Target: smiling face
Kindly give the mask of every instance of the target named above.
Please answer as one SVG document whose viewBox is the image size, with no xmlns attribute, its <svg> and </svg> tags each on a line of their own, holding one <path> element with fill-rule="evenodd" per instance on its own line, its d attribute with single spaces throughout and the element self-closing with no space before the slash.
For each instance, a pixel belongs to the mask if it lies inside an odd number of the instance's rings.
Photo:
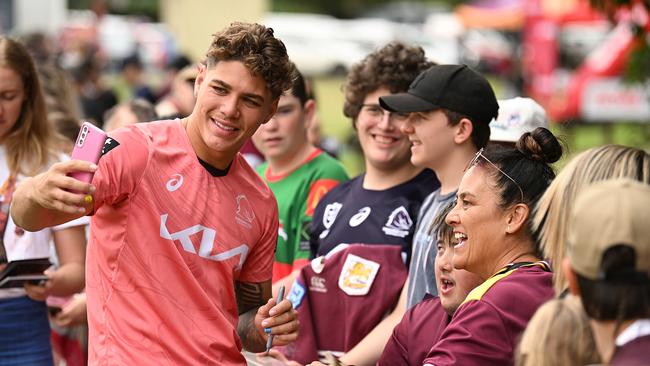
<svg viewBox="0 0 650 366">
<path fill-rule="evenodd" d="M 476 165 L 468 170 L 464 175 L 459 186 L 456 205 L 447 216 L 446 223 L 453 227 L 455 238 L 459 243 L 454 247 L 453 267 L 459 269 L 464 269 L 477 274 L 484 280 L 493 275 L 502 259 L 507 253 L 507 247 L 505 241 L 507 222 L 507 212 L 498 207 L 499 197 L 495 187 L 494 179 L 483 165 Z"/>
<path fill-rule="evenodd" d="M 285 92 L 280 98 L 277 110 L 273 117 L 265 124 L 261 126 L 253 136 L 253 141 L 262 154 L 271 162 L 276 161 L 290 161 L 295 155 L 299 151 L 308 144 L 307 135 L 306 107 L 301 104 L 300 100 L 289 92 Z M 313 101 L 308 101 L 310 108 L 313 104 Z"/>
<path fill-rule="evenodd" d="M 410 157 L 410 143 L 406 136 L 401 132 L 401 128 L 404 118 L 398 115 L 390 117 L 383 110 L 379 105 L 379 97 L 391 94 L 387 88 L 382 87 L 368 94 L 363 101 L 364 107 L 362 107 L 356 119 L 355 123 L 358 133 L 358 138 L 366 160 L 366 164 L 381 170 L 391 170 L 402 166 L 409 163 Z"/>
<path fill-rule="evenodd" d="M 411 163 L 416 166 L 436 169 L 446 159 L 448 152 L 454 148 L 455 126 L 450 125 L 446 116 L 441 110 L 433 110 L 435 111 L 411 113 L 410 117 L 404 124 L 402 129 L 412 143 L 411 152 Z"/>
<path fill-rule="evenodd" d="M 19 119 L 24 101 L 26 97 L 23 82 L 19 75 L 12 69 L 0 66 L 0 143 L 6 137 Z"/>
<path fill-rule="evenodd" d="M 252 136 L 261 124 L 266 122 L 274 113 L 277 106 L 277 100 L 273 100 L 264 80 L 259 76 L 251 74 L 248 68 L 240 61 L 220 61 L 213 66 L 202 69 L 196 79 L 195 88 L 197 95 L 197 100 L 194 109 L 187 122 L 188 135 L 197 155 L 215 167 L 223 169 L 227 167 L 246 140 Z"/>
<path fill-rule="evenodd" d="M 470 291 L 482 283 L 481 279 L 476 274 L 460 269 L 455 269 L 452 264 L 452 260 L 454 255 L 454 242 L 450 243 L 450 238 L 439 238 L 437 246 L 437 252 L 435 260 L 435 272 L 436 284 L 441 304 L 447 313 L 451 316 L 465 299 Z"/>
</svg>

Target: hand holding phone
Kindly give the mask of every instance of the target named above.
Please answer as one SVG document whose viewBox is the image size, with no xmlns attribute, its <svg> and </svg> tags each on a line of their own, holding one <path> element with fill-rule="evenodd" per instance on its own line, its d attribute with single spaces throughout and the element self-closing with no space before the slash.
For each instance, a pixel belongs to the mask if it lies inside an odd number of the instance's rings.
<svg viewBox="0 0 650 366">
<path fill-rule="evenodd" d="M 76 160 L 82 160 L 97 164 L 101 156 L 102 150 L 107 137 L 106 133 L 99 128 L 88 122 L 84 122 L 81 127 L 71 155 L 71 159 Z M 83 172 L 79 171 L 70 173 L 69 176 L 86 183 L 91 183 L 94 174 L 90 172 Z"/>
<path fill-rule="evenodd" d="M 48 296 L 46 300 L 46 304 L 48 308 L 48 311 L 52 317 L 59 313 L 62 309 L 72 298 L 71 296 L 64 297 L 52 296 Z"/>
</svg>

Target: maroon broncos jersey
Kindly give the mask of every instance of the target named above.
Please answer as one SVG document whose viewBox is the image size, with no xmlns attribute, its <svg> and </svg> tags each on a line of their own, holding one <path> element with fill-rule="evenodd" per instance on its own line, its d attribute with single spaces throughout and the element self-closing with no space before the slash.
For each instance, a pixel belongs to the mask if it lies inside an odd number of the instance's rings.
<svg viewBox="0 0 650 366">
<path fill-rule="evenodd" d="M 420 366 L 433 345 L 437 343 L 450 320 L 450 317 L 441 305 L 439 297 L 434 297 L 430 295 L 426 295 L 423 301 L 417 304 L 406 312 L 399 324 L 394 329 L 392 335 L 385 347 L 383 352 L 376 366 L 400 366 L 404 365 L 413 366 Z"/>
<path fill-rule="evenodd" d="M 460 365 L 502 366 L 514 364 L 514 350 L 521 334 L 538 307 L 553 297 L 552 274 L 545 261 L 527 264 L 517 264 L 508 266 L 471 291 L 465 300 L 456 311 L 451 321 L 444 331 L 440 339 L 429 352 L 423 364 L 437 366 Z"/>
<path fill-rule="evenodd" d="M 349 350 L 371 331 L 396 304 L 407 275 L 400 245 L 372 245 L 354 244 L 348 246 L 344 245 L 332 251 L 327 256 L 314 259 L 311 264 L 304 267 L 294 284 L 288 297 L 297 311 L 300 324 L 300 335 L 295 342 L 280 349 L 287 357 L 304 364 L 320 359 L 328 352 L 339 355 Z"/>
</svg>

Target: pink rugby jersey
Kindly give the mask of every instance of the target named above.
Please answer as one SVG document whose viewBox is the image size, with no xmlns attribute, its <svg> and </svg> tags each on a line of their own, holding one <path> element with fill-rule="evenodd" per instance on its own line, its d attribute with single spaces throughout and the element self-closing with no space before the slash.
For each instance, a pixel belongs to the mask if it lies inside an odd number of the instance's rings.
<svg viewBox="0 0 650 366">
<path fill-rule="evenodd" d="M 277 206 L 270 190 L 239 153 L 226 174 L 219 177 L 212 176 L 200 163 L 179 120 L 139 124 L 116 131 L 106 145 L 108 152 L 102 157 L 93 181 L 97 189 L 95 195 L 95 213 L 91 221 L 91 236 L 88 248 L 86 285 L 88 297 L 89 345 L 89 363 L 95 365 L 245 365 L 241 343 L 236 331 L 238 313 L 233 282 L 263 282 L 271 279 L 274 249 L 277 240 L 278 222 Z"/>
</svg>

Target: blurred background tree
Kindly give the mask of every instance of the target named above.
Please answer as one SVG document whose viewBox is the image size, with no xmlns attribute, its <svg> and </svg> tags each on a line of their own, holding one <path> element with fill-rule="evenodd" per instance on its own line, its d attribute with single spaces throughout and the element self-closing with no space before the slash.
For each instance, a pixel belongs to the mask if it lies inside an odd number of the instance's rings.
<svg viewBox="0 0 650 366">
<path fill-rule="evenodd" d="M 638 46 L 631 54 L 627 64 L 624 76 L 624 80 L 631 82 L 644 82 L 650 80 L 650 29 L 638 26 L 633 29 L 637 39 Z M 591 6 L 603 12 L 613 21 L 617 13 L 623 8 L 629 8 L 637 4 L 644 6 L 646 10 L 650 11 L 650 0 L 590 0 Z"/>
<path fill-rule="evenodd" d="M 272 3 L 272 10 L 278 12 L 303 12 L 327 14 L 340 18 L 352 18 L 360 16 L 375 8 L 392 7 L 393 11 L 396 9 L 405 9 L 408 7 L 400 6 L 405 3 L 409 3 L 409 8 L 415 10 L 404 10 L 407 11 L 414 11 L 416 15 L 423 16 L 422 12 L 417 14 L 418 9 L 424 9 L 433 7 L 438 8 L 442 5 L 450 8 L 467 1 L 457 0 L 413 0 L 409 1 L 379 0 L 314 0 L 308 1 L 286 0 L 274 0 Z M 417 7 L 418 3 L 422 7 Z"/>
</svg>

